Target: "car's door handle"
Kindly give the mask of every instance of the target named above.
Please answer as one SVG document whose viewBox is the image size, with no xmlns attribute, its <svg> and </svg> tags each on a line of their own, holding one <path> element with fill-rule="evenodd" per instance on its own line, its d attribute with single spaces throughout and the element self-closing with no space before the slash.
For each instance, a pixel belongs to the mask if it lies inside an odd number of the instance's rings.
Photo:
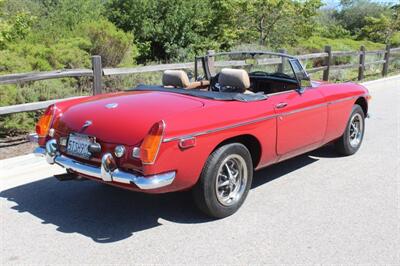
<svg viewBox="0 0 400 266">
<path fill-rule="evenodd" d="M 283 102 L 282 102 L 278 104 L 277 103 L 276 108 L 281 109 L 279 108 L 283 108 L 287 106 L 287 103 Z"/>
</svg>

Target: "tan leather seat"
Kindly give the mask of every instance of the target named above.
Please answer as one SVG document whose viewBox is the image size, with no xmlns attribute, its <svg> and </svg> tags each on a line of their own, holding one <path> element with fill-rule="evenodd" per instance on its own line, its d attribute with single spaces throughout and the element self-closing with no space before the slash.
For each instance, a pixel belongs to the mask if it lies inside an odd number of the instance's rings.
<svg viewBox="0 0 400 266">
<path fill-rule="evenodd" d="M 163 86 L 169 86 L 177 88 L 185 88 L 189 86 L 190 82 L 188 77 L 186 73 L 182 70 L 165 70 L 162 78 L 162 82 Z"/>
<path fill-rule="evenodd" d="M 180 88 L 190 89 L 199 88 L 205 87 L 209 85 L 209 81 L 206 80 L 202 81 L 190 82 L 188 76 L 185 71 L 181 70 L 167 70 L 163 72 L 162 82 L 163 86 L 167 87 Z"/>
<path fill-rule="evenodd" d="M 230 89 L 229 91 L 237 92 L 242 93 L 251 93 L 253 92 L 246 90 L 250 88 L 250 79 L 248 74 L 245 70 L 241 69 L 231 69 L 225 68 L 223 69 L 222 69 L 219 75 L 218 82 L 219 83 L 221 87 L 229 87 Z"/>
</svg>

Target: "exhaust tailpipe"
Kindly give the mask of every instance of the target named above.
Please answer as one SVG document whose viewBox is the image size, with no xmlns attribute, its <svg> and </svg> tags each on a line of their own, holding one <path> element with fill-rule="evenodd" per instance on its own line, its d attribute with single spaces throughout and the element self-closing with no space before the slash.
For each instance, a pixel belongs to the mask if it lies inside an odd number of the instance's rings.
<svg viewBox="0 0 400 266">
<path fill-rule="evenodd" d="M 73 173 L 68 173 L 67 171 L 67 173 L 55 175 L 54 176 L 57 180 L 62 181 L 68 181 L 72 180 L 83 181 L 88 179 L 86 178 Z"/>
</svg>

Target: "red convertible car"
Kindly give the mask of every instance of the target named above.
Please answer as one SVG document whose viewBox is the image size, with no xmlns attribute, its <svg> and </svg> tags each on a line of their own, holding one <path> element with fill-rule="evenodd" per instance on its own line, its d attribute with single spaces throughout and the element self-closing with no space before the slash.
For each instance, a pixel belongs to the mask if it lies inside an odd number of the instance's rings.
<svg viewBox="0 0 400 266">
<path fill-rule="evenodd" d="M 211 216 L 219 218 L 229 216 L 239 209 L 246 198 L 252 183 L 253 171 L 315 149 L 333 141 L 338 152 L 343 155 L 352 155 L 360 148 L 365 130 L 364 120 L 368 112 L 369 93 L 362 85 L 351 83 L 333 84 L 311 80 L 299 60 L 290 55 L 268 52 L 233 52 L 195 58 L 195 81 L 191 82 L 186 72 L 179 70 L 164 71 L 161 86 L 150 86 L 142 85 L 125 91 L 64 101 L 50 106 L 40 119 L 36 127 L 39 146 L 34 153 L 45 157 L 50 164 L 58 164 L 66 169 L 66 174 L 58 176 L 59 180 L 80 179 L 90 179 L 131 190 L 150 193 L 161 193 L 186 190 L 192 190 L 195 202 L 202 211 Z M 236 60 L 226 62 L 227 57 Z M 228 65 L 232 68 L 221 68 Z M 275 59 L 275 67 L 271 62 Z"/>
</svg>

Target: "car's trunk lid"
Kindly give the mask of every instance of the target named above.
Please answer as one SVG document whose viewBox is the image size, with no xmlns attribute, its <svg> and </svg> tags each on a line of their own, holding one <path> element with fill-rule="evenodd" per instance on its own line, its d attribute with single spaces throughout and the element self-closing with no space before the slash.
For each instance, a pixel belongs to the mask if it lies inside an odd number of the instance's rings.
<svg viewBox="0 0 400 266">
<path fill-rule="evenodd" d="M 195 98 L 166 92 L 127 92 L 125 93 L 111 94 L 104 97 L 95 97 L 85 102 L 74 105 L 68 108 L 62 115 L 56 129 L 63 135 L 75 132 L 95 137 L 100 141 L 111 143 L 119 143 L 127 145 L 135 145 L 141 141 L 153 124 L 171 115 L 184 112 L 196 108 L 202 108 L 203 102 Z M 91 125 L 83 126 L 87 121 Z"/>
</svg>

